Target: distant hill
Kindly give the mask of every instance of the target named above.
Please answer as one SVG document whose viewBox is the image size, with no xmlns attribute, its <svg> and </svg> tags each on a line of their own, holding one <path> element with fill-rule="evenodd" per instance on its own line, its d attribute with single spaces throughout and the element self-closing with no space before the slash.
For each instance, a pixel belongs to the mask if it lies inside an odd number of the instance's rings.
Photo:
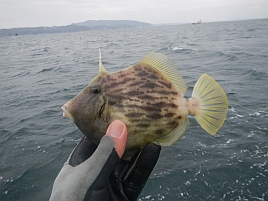
<svg viewBox="0 0 268 201">
<path fill-rule="evenodd" d="M 77 23 L 73 23 L 72 25 L 84 26 L 89 27 L 94 29 L 105 28 L 125 28 L 138 27 L 147 26 L 151 26 L 151 24 L 143 22 L 128 20 L 88 20 L 88 21 Z"/>
<path fill-rule="evenodd" d="M 44 27 L 32 27 L 18 28 L 4 29 L 0 29 L 0 37 L 3 36 L 11 36 L 20 35 L 33 34 L 52 33 L 56 33 L 73 32 L 91 30 L 87 27 L 85 27 L 74 25 L 68 25 L 66 26 L 62 26 Z"/>
<path fill-rule="evenodd" d="M 138 27 L 147 26 L 151 26 L 151 24 L 137 21 L 127 20 L 89 20 L 87 21 L 78 23 L 74 23 L 70 25 L 64 26 L 42 27 L 32 27 L 18 28 L 4 29 L 0 29 L 0 37 L 7 36 L 23 35 L 28 34 L 32 34 L 53 33 L 58 33 L 73 32 L 86 31 L 96 29 L 106 29 L 127 28 Z"/>
</svg>

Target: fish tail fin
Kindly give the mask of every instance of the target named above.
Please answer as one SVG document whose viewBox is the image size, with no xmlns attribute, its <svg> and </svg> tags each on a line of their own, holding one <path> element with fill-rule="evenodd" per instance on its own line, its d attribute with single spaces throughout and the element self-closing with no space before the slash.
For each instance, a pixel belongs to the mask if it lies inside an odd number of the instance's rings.
<svg viewBox="0 0 268 201">
<path fill-rule="evenodd" d="M 214 136 L 221 127 L 226 119 L 226 116 L 228 108 L 228 100 L 226 95 L 224 91 L 220 85 L 211 77 L 206 74 L 203 74 L 196 83 L 193 90 L 192 97 L 193 100 L 198 101 L 197 103 L 198 107 L 193 114 L 198 122 L 202 128 L 210 134 Z M 191 103 L 191 98 L 190 101 Z"/>
</svg>

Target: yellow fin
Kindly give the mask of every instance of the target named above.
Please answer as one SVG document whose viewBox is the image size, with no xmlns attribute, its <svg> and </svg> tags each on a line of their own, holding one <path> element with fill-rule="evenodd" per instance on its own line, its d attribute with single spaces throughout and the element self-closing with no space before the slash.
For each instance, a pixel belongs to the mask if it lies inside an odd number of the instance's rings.
<svg viewBox="0 0 268 201">
<path fill-rule="evenodd" d="M 190 124 L 188 118 L 186 118 L 182 123 L 182 124 L 178 126 L 167 135 L 152 142 L 155 144 L 162 146 L 171 146 L 181 139 L 185 134 Z"/>
<path fill-rule="evenodd" d="M 204 73 L 199 79 L 195 85 L 193 90 L 192 97 L 197 99 L 199 103 L 199 110 L 195 117 L 200 126 L 210 134 L 214 136 L 221 127 L 225 121 L 228 108 L 228 100 L 226 95 L 224 91 L 220 85 L 211 77 Z"/>
<path fill-rule="evenodd" d="M 97 80 L 104 75 L 110 74 L 109 73 L 104 67 L 102 63 L 101 56 L 101 51 L 99 48 L 99 74 L 89 83 L 92 84 Z"/>
<path fill-rule="evenodd" d="M 169 57 L 165 55 L 160 53 L 155 53 L 154 52 L 147 54 L 141 61 L 141 63 L 146 63 L 157 69 L 173 83 L 178 90 L 178 91 L 182 92 L 181 93 L 183 97 L 186 91 L 187 91 L 188 87 L 186 83 L 176 67 L 174 63 Z"/>
<path fill-rule="evenodd" d="M 109 116 L 109 102 L 107 97 L 106 100 L 103 113 L 103 121 L 108 122 Z"/>
<path fill-rule="evenodd" d="M 108 72 L 104 67 L 102 63 L 101 55 L 101 51 L 99 48 L 99 74 L 108 74 Z"/>
</svg>

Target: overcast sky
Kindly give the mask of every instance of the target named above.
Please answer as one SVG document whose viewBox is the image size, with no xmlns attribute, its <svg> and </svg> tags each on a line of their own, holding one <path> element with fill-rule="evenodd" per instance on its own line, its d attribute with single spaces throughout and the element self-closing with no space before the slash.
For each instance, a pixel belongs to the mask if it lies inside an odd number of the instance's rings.
<svg viewBox="0 0 268 201">
<path fill-rule="evenodd" d="M 259 19 L 268 17 L 268 0 L 130 0 L 44 0 L 0 0 L 0 28 L 26 27 L 47 26 L 59 26 L 89 20 L 117 20 L 121 19 L 128 20 L 134 20 L 152 23 L 150 24 L 167 23 L 195 22 L 200 19 L 204 22 L 219 21 L 241 20 L 246 19 Z"/>
</svg>

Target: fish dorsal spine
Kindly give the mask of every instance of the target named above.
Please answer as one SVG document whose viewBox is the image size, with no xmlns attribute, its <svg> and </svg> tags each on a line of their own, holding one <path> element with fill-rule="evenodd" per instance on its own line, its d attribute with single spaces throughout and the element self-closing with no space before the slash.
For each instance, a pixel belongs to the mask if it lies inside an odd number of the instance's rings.
<svg viewBox="0 0 268 201">
<path fill-rule="evenodd" d="M 167 78 L 172 82 L 179 92 L 181 92 L 181 94 L 183 97 L 186 91 L 187 91 L 188 87 L 186 83 L 178 70 L 175 65 L 173 61 L 167 56 L 163 54 L 154 52 L 147 54 L 141 61 L 141 63 L 145 63 L 157 69 Z"/>
<path fill-rule="evenodd" d="M 101 55 L 101 51 L 99 48 L 99 75 L 104 74 L 110 74 L 108 72 L 104 67 L 102 63 Z"/>
</svg>

